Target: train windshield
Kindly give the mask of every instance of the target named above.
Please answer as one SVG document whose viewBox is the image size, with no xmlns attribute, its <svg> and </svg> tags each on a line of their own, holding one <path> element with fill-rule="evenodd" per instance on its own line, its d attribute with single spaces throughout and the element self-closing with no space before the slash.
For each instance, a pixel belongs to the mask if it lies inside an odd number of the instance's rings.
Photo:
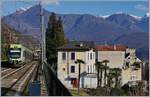
<svg viewBox="0 0 150 97">
<path fill-rule="evenodd" d="M 21 50 L 13 50 L 11 49 L 9 53 L 9 56 L 12 58 L 20 58 L 21 54 Z"/>
</svg>

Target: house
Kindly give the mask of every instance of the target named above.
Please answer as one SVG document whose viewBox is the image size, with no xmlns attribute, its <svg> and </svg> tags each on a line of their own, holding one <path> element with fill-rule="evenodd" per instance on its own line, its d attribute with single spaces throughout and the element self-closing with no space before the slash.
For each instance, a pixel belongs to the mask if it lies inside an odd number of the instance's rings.
<svg viewBox="0 0 150 97">
<path fill-rule="evenodd" d="M 128 83 L 132 83 L 131 84 L 136 82 L 137 80 L 137 82 L 142 80 L 142 62 L 141 64 L 142 61 L 138 58 L 136 56 L 136 52 L 135 54 L 136 50 L 135 49 L 127 48 L 126 51 L 126 55 L 125 60 L 122 71 L 122 85 L 124 85 Z"/>
<path fill-rule="evenodd" d="M 78 78 L 79 70 L 78 72 L 79 66 L 78 64 L 75 64 L 75 61 L 78 59 L 82 60 L 86 63 L 82 64 L 81 65 L 80 76 L 81 74 L 80 83 L 80 88 L 84 88 L 85 87 L 90 88 L 94 86 L 95 86 L 96 89 L 96 75 L 95 60 L 94 43 L 92 42 L 87 42 L 80 41 L 76 42 L 71 42 L 63 46 L 58 48 L 58 59 L 57 63 L 58 65 L 57 74 L 59 79 L 67 88 L 72 89 L 77 88 L 78 86 L 78 82 L 79 82 Z M 90 82 L 92 83 L 87 82 L 87 80 L 95 80 Z"/>
<path fill-rule="evenodd" d="M 112 46 L 108 45 L 98 45 L 95 47 L 96 51 L 96 57 L 98 61 L 109 60 L 108 66 L 111 68 L 122 68 L 124 61 L 125 56 L 126 46 L 122 45 L 116 45 Z"/>
<path fill-rule="evenodd" d="M 98 45 L 95 47 L 96 53 L 96 58 L 97 58 L 96 60 L 100 62 L 102 62 L 104 60 L 108 60 L 109 62 L 107 64 L 108 67 L 111 68 L 118 68 L 122 69 L 124 62 L 125 56 L 126 46 L 122 45 Z M 103 73 L 102 76 L 102 86 L 104 86 L 104 71 L 101 73 Z M 109 73 L 109 70 L 107 70 L 107 73 Z M 106 83 L 107 85 L 107 81 L 106 79 Z M 103 65 L 105 65 L 104 62 Z"/>
<path fill-rule="evenodd" d="M 102 62 L 103 60 L 107 60 L 109 61 L 107 65 L 110 69 L 107 69 L 107 74 L 114 71 L 110 71 L 115 68 L 119 68 L 121 71 L 121 73 L 119 77 L 120 81 L 120 85 L 122 86 L 129 83 L 134 83 L 142 80 L 142 66 L 141 61 L 140 59 L 136 57 L 136 50 L 134 49 L 129 48 L 123 45 L 99 45 L 95 46 L 93 42 L 77 41 L 79 42 L 71 42 L 65 45 L 58 48 L 58 58 L 57 65 L 58 63 L 58 68 L 57 72 L 59 80 L 68 88 L 70 89 L 74 89 L 78 87 L 78 82 L 79 82 L 78 78 L 79 70 L 79 65 L 74 62 L 78 59 L 84 60 L 83 61 L 86 63 L 82 64 L 81 63 L 80 74 L 80 88 L 96 88 L 97 86 L 97 71 L 95 66 L 95 62 L 97 61 Z M 105 72 L 103 70 L 102 75 L 102 86 L 104 86 L 104 74 Z M 106 78 L 106 85 L 107 83 L 107 76 Z"/>
<path fill-rule="evenodd" d="M 121 77 L 120 75 L 121 82 L 121 86 L 125 85 L 125 84 L 142 80 L 141 75 L 142 71 L 141 70 L 141 63 L 140 66 L 139 65 L 138 69 L 134 66 L 132 65 L 136 62 L 141 62 L 141 60 L 136 57 L 135 49 L 131 49 L 126 47 L 127 46 L 121 45 L 98 45 L 95 47 L 96 53 L 97 62 L 98 61 L 100 62 L 104 60 L 109 60 L 108 64 L 106 65 L 110 68 L 120 68 L 121 70 Z M 103 87 L 104 83 L 104 73 L 103 71 L 102 85 Z M 109 72 L 109 70 L 106 71 Z"/>
</svg>

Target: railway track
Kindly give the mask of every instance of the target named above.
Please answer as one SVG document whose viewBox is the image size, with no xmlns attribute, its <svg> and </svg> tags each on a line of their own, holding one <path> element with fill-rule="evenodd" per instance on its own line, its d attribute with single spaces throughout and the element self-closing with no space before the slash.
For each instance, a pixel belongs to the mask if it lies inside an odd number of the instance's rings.
<svg viewBox="0 0 150 97">
<path fill-rule="evenodd" d="M 8 67 L 10 68 L 6 67 L 8 68 L 4 67 L 1 67 L 1 77 L 9 73 L 19 69 L 23 67 L 24 65 L 23 63 L 22 66 L 18 68 L 14 67 Z"/>
<path fill-rule="evenodd" d="M 25 65 L 17 69 L 11 68 L 4 70 L 1 72 L 1 79 L 2 79 L 17 72 L 25 67 Z"/>
<path fill-rule="evenodd" d="M 38 66 L 36 61 L 35 61 L 33 62 L 32 62 L 21 67 L 13 71 L 3 75 L 1 78 L 1 83 L 2 81 L 1 88 L 2 86 L 1 91 L 1 95 L 4 96 L 9 96 L 18 95 L 22 95 L 23 92 L 27 85 L 30 80 L 30 79 L 32 76 L 32 74 L 37 67 Z"/>
<path fill-rule="evenodd" d="M 1 67 L 1 72 L 7 69 L 8 68 L 5 68 Z"/>
<path fill-rule="evenodd" d="M 11 69 L 12 68 L 5 69 L 7 68 L 1 68 L 1 74 L 2 72 L 6 72 L 6 71 Z"/>
<path fill-rule="evenodd" d="M 7 68 L 9 69 L 2 70 L 1 73 L 1 77 L 2 77 L 16 70 L 15 68 Z"/>
</svg>

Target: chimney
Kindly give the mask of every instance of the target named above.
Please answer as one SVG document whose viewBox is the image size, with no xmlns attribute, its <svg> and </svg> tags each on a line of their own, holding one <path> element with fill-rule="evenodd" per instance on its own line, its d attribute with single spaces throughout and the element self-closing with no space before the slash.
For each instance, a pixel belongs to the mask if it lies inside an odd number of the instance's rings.
<svg viewBox="0 0 150 97">
<path fill-rule="evenodd" d="M 105 41 L 105 46 L 107 46 L 107 41 Z"/>
<path fill-rule="evenodd" d="M 116 50 L 116 45 L 114 45 L 114 50 Z"/>
</svg>

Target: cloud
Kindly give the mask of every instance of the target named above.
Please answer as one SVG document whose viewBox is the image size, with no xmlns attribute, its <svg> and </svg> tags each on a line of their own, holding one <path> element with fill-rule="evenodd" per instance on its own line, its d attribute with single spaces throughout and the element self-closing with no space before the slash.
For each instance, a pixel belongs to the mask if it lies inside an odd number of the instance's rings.
<svg viewBox="0 0 150 97">
<path fill-rule="evenodd" d="M 144 5 L 140 4 L 139 4 L 135 6 L 135 9 L 143 11 L 148 11 L 148 7 Z"/>
<path fill-rule="evenodd" d="M 45 5 L 52 4 L 59 5 L 59 1 L 57 0 L 38 0 L 41 1 L 42 4 Z"/>
</svg>

